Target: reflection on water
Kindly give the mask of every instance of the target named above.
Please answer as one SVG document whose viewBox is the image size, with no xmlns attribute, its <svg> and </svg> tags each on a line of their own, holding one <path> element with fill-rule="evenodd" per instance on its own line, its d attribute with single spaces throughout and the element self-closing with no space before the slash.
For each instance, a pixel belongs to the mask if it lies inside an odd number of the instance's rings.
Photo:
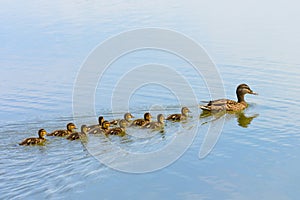
<svg viewBox="0 0 300 200">
<path fill-rule="evenodd" d="M 210 118 L 210 120 L 203 122 L 202 121 L 202 125 L 211 122 L 215 121 L 223 117 L 224 117 L 228 120 L 232 118 L 236 118 L 239 126 L 246 128 L 250 125 L 253 119 L 259 116 L 259 114 L 253 114 L 249 116 L 248 116 L 243 112 L 245 111 L 235 112 L 222 111 L 220 112 L 213 112 L 203 111 L 200 115 L 200 119 Z"/>
</svg>

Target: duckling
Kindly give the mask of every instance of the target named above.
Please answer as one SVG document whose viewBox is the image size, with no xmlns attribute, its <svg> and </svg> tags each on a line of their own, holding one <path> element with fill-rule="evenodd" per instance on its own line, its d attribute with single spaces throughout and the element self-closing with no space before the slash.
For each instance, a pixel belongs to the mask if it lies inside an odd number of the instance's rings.
<svg viewBox="0 0 300 200">
<path fill-rule="evenodd" d="M 90 130 L 89 133 L 90 134 L 100 134 L 104 133 L 104 135 L 109 128 L 110 127 L 110 123 L 107 121 L 103 121 L 102 126 L 100 127 L 95 128 Z"/>
<path fill-rule="evenodd" d="M 121 136 L 125 135 L 125 129 L 127 125 L 127 121 L 124 119 L 123 119 L 119 121 L 119 126 L 121 127 L 118 127 L 107 130 L 105 134 L 108 135 L 117 135 Z"/>
<path fill-rule="evenodd" d="M 164 127 L 164 121 L 165 119 L 163 114 L 159 114 L 158 116 L 157 114 L 157 122 L 153 122 L 149 123 L 146 127 L 152 129 L 159 129 Z"/>
<path fill-rule="evenodd" d="M 214 111 L 216 112 L 225 110 L 228 111 L 240 111 L 246 108 L 248 105 L 245 100 L 244 98 L 245 94 L 249 94 L 258 95 L 257 93 L 253 92 L 247 84 L 239 84 L 236 90 L 237 99 L 239 100 L 237 102 L 233 100 L 225 99 L 221 99 L 210 101 L 209 101 L 207 105 L 203 105 L 199 107 L 204 111 L 208 111 L 209 112 Z"/>
<path fill-rule="evenodd" d="M 88 127 L 86 125 L 82 125 L 81 128 L 81 132 L 75 132 L 70 134 L 66 139 L 71 140 L 75 140 L 83 138 L 81 137 L 86 137 L 87 135 Z"/>
<path fill-rule="evenodd" d="M 56 136 L 63 137 L 69 135 L 73 132 L 74 129 L 77 129 L 75 125 L 76 124 L 70 123 L 68 123 L 66 127 L 67 127 L 67 130 L 58 130 L 54 131 L 51 133 L 47 134 L 47 136 Z"/>
<path fill-rule="evenodd" d="M 46 134 L 47 136 L 47 132 L 43 129 L 40 129 L 38 132 L 39 137 L 37 138 L 28 138 L 24 140 L 20 143 L 18 144 L 21 145 L 41 145 L 46 141 L 45 136 Z"/>
<path fill-rule="evenodd" d="M 166 120 L 170 120 L 175 121 L 185 120 L 188 116 L 188 113 L 191 111 L 186 107 L 182 107 L 181 112 L 181 114 L 172 114 L 168 116 Z"/>
<path fill-rule="evenodd" d="M 144 114 L 144 119 L 138 119 L 134 120 L 131 124 L 131 126 L 147 126 L 151 121 L 152 116 L 150 116 L 152 115 L 148 112 Z"/>
<path fill-rule="evenodd" d="M 104 122 L 104 117 L 103 116 L 99 116 L 98 119 L 98 124 L 89 126 L 87 127 L 87 131 L 90 131 L 91 129 L 100 128 L 102 127 L 102 123 Z"/>
<path fill-rule="evenodd" d="M 124 119 L 129 123 L 132 118 L 134 118 L 134 116 L 130 113 L 125 113 L 124 115 Z M 118 125 L 120 121 L 120 119 L 116 120 L 114 120 L 110 121 L 110 124 L 113 125 Z"/>
</svg>

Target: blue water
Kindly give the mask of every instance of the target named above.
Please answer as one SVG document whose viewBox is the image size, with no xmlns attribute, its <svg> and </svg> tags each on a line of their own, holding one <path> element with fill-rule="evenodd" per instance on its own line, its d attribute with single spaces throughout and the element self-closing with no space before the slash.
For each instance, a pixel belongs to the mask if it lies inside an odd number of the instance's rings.
<svg viewBox="0 0 300 200">
<path fill-rule="evenodd" d="M 161 2 L 118 2 L 69 1 L 61 2 L 55 1 L 38 3 L 29 1 L 25 3 L 4 1 L 0 13 L 0 64 L 1 68 L 0 99 L 0 199 L 36 199 L 40 198 L 61 199 L 121 199 L 167 199 L 298 199 L 300 138 L 299 129 L 299 94 L 300 60 L 298 55 L 300 43 L 299 15 L 297 3 L 273 2 L 269 1 L 249 2 L 228 1 L 223 3 L 193 1 L 185 3 L 167 1 Z M 112 64 L 93 89 L 95 93 L 95 116 L 88 114 L 73 119 L 73 93 L 74 83 L 84 61 L 99 44 L 124 31 L 150 27 L 161 28 L 179 32 L 191 38 L 203 47 L 216 65 L 223 82 L 226 98 L 235 99 L 235 89 L 238 84 L 246 82 L 254 91 L 259 92 L 258 96 L 245 96 L 250 106 L 241 114 L 228 114 L 217 117 L 198 118 L 200 111 L 196 105 L 188 105 L 193 111 L 187 123 L 167 123 L 164 134 L 157 133 L 148 138 L 112 138 L 114 144 L 132 152 L 152 152 L 173 142 L 174 138 L 192 134 L 191 128 L 199 124 L 199 129 L 191 145 L 183 155 L 170 165 L 153 172 L 137 174 L 121 172 L 107 167 L 90 154 L 86 147 L 92 147 L 100 139 L 99 151 L 106 138 L 90 136 L 87 144 L 83 144 L 79 141 L 71 142 L 61 138 L 49 138 L 46 146 L 22 147 L 17 144 L 27 137 L 35 136 L 38 129 L 44 128 L 48 131 L 64 128 L 68 122 L 93 123 L 100 114 L 109 119 L 123 116 L 124 110 L 112 112 L 109 95 L 113 92 L 116 81 L 133 67 L 153 63 L 170 66 L 189 81 L 198 101 L 210 99 L 209 91 L 203 77 L 195 72 L 191 65 L 181 58 L 163 51 L 145 50 L 134 52 L 122 57 Z M 140 88 L 130 97 L 129 110 L 137 117 L 142 117 L 143 113 L 150 110 L 155 117 L 158 113 L 168 114 L 179 112 L 180 106 L 173 92 L 159 85 L 151 84 Z M 200 148 L 205 140 L 208 127 L 225 121 L 221 134 L 211 152 L 204 159 L 199 159 Z M 116 151 L 102 153 L 112 159 L 117 158 Z M 170 82 L 177 83 L 176 87 L 181 88 L 180 82 L 166 74 Z M 129 132 L 146 134 L 140 130 L 130 129 Z M 137 77 L 133 82 L 146 77 Z M 86 85 L 88 89 L 94 86 Z"/>
</svg>

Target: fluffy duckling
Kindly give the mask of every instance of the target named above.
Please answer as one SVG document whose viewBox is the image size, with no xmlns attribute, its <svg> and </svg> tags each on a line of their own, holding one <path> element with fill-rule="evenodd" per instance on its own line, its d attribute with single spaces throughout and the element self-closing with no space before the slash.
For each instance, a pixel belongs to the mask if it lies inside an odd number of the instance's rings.
<svg viewBox="0 0 300 200">
<path fill-rule="evenodd" d="M 104 122 L 104 117 L 103 116 L 99 116 L 98 119 L 98 124 L 89 126 L 87 127 L 87 131 L 90 131 L 91 129 L 100 128 L 102 127 L 102 123 Z"/>
<path fill-rule="evenodd" d="M 203 105 L 199 107 L 204 111 L 209 111 L 209 112 L 213 111 L 217 112 L 226 110 L 227 111 L 240 111 L 246 108 L 248 105 L 245 100 L 244 98 L 245 94 L 250 94 L 257 95 L 257 93 L 253 92 L 247 84 L 241 84 L 237 87 L 236 92 L 236 93 L 238 101 L 231 100 L 227 99 L 219 99 L 217 100 L 209 101 L 207 105 Z"/>
<path fill-rule="evenodd" d="M 144 114 L 144 119 L 137 119 L 132 122 L 131 126 L 147 126 L 151 121 L 152 116 L 150 116 L 152 115 L 148 112 Z"/>
<path fill-rule="evenodd" d="M 119 126 L 121 127 L 118 127 L 107 130 L 105 134 L 108 135 L 117 135 L 121 136 L 125 135 L 125 129 L 127 125 L 127 121 L 124 119 L 123 119 L 119 121 Z"/>
<path fill-rule="evenodd" d="M 81 137 L 85 137 L 87 136 L 88 128 L 86 125 L 82 125 L 81 128 L 81 132 L 75 132 L 70 134 L 66 139 L 71 140 L 75 140 L 83 138 Z"/>
<path fill-rule="evenodd" d="M 70 135 L 73 131 L 75 129 L 77 129 L 74 123 L 68 123 L 66 127 L 67 127 L 67 130 L 56 130 L 51 133 L 47 134 L 47 136 L 55 136 L 62 137 Z"/>
<path fill-rule="evenodd" d="M 107 121 L 103 121 L 102 126 L 100 127 L 95 128 L 90 130 L 89 133 L 90 134 L 103 134 L 103 133 L 105 134 L 108 129 L 109 131 L 110 123 Z"/>
<path fill-rule="evenodd" d="M 147 128 L 154 129 L 159 129 L 164 127 L 164 122 L 165 118 L 163 114 L 159 114 L 158 116 L 157 114 L 157 122 L 150 122 L 147 126 Z"/>
<path fill-rule="evenodd" d="M 168 116 L 166 120 L 178 121 L 187 119 L 188 115 L 189 112 L 190 114 L 190 110 L 186 107 L 183 107 L 181 110 L 181 114 L 172 114 Z"/>
<path fill-rule="evenodd" d="M 40 129 L 38 132 L 39 137 L 37 138 L 28 138 L 24 139 L 21 143 L 18 144 L 20 145 L 39 145 L 43 144 L 46 140 L 45 137 L 47 134 L 47 133 L 44 129 Z"/>
<path fill-rule="evenodd" d="M 133 117 L 134 119 L 134 116 L 130 113 L 125 113 L 124 116 L 124 121 L 125 119 L 128 124 Z M 110 121 L 110 124 L 113 125 L 118 125 L 121 120 L 119 118 L 118 120 L 114 120 Z"/>
</svg>

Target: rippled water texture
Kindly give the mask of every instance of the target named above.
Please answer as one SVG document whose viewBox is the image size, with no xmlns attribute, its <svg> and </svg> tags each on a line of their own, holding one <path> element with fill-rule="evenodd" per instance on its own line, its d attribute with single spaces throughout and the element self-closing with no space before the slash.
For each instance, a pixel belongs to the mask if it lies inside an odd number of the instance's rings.
<svg viewBox="0 0 300 200">
<path fill-rule="evenodd" d="M 1 5 L 0 18 L 0 70 L 1 74 L 0 93 L 0 199 L 38 199 L 42 198 L 59 199 L 63 198 L 74 199 L 238 199 L 298 199 L 299 193 L 300 140 L 299 127 L 299 90 L 300 65 L 299 50 L 300 42 L 299 15 L 297 3 L 262 1 L 241 2 L 237 1 L 216 2 L 194 1 L 187 3 L 175 3 L 170 1 L 132 2 L 127 3 L 115 1 L 106 2 L 80 1 L 19 2 L 3 1 Z M 215 64 L 223 81 L 226 97 L 235 100 L 235 87 L 241 83 L 247 83 L 254 91 L 259 92 L 258 96 L 246 95 L 249 106 L 243 113 L 229 113 L 203 117 L 197 105 L 187 105 L 192 109 L 191 117 L 184 123 L 175 123 L 167 122 L 164 132 L 150 132 L 130 128 L 126 137 L 116 137 L 90 136 L 87 142 L 69 141 L 63 138 L 48 137 L 48 142 L 43 146 L 22 147 L 17 144 L 25 138 L 35 136 L 41 127 L 49 131 L 64 128 L 69 121 L 76 121 L 79 128 L 83 123 L 92 124 L 101 113 L 106 119 L 121 118 L 126 109 L 112 112 L 110 97 L 118 80 L 133 68 L 147 64 L 158 64 L 170 67 L 183 76 L 190 85 L 199 103 L 211 97 L 204 79 L 186 60 L 167 52 L 148 49 L 132 52 L 117 59 L 95 84 L 95 116 L 86 113 L 74 120 L 72 107 L 73 87 L 80 68 L 92 50 L 107 39 L 122 32 L 138 28 L 163 28 L 180 32 L 191 38 L 205 49 Z M 146 153 L 160 150 L 169 145 L 177 138 L 189 138 L 196 126 L 199 126 L 196 136 L 186 152 L 170 165 L 154 172 L 137 174 L 125 173 L 108 168 L 91 155 L 89 149 L 96 149 L 98 154 L 112 160 L 117 159 L 120 154 L 116 149 L 105 149 L 109 142 L 130 152 Z M 166 115 L 180 112 L 179 101 L 171 90 L 156 84 L 147 84 L 137 89 L 132 95 L 129 101 L 129 111 L 138 118 L 142 117 L 143 113 L 150 110 L 154 117 L 161 112 Z M 205 158 L 199 159 L 201 146 L 204 141 L 210 141 L 211 151 Z M 221 120 L 225 121 L 220 137 L 216 135 L 206 135 L 208 129 L 220 126 Z M 169 74 L 163 74 L 162 79 L 166 78 L 178 88 L 183 88 L 179 81 Z M 141 76 L 131 80 L 133 83 L 146 77 Z M 210 138 L 218 138 L 216 145 Z M 120 102 L 124 100 L 117 95 L 116 99 Z M 87 90 L 94 86 L 86 84 Z M 115 47 L 122 47 L 122 42 Z M 133 137 L 137 134 L 144 137 Z M 129 159 L 126 164 L 131 164 Z"/>
</svg>

